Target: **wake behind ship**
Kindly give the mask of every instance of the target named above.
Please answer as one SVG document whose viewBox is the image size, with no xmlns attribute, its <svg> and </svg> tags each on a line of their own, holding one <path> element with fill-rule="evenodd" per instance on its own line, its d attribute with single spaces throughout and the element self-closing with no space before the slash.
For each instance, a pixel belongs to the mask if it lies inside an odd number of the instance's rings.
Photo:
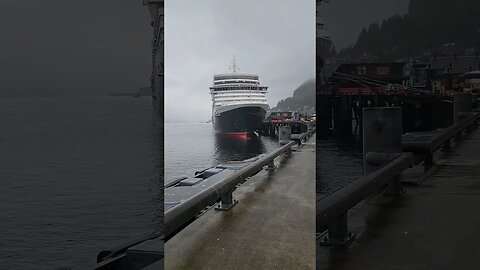
<svg viewBox="0 0 480 270">
<path fill-rule="evenodd" d="M 260 85 L 259 79 L 259 75 L 237 73 L 238 68 L 234 62 L 232 65 L 233 73 L 227 74 L 220 74 L 214 75 L 213 84 L 210 88 L 210 92 L 212 99 L 212 121 L 216 132 L 226 134 L 249 134 L 259 130 L 269 108 L 266 98 L 267 86 Z"/>
</svg>

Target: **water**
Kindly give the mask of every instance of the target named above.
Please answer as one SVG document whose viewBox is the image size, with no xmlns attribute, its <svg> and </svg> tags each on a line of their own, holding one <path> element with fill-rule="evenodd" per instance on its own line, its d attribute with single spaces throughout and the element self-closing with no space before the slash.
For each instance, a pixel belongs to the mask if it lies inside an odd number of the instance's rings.
<svg viewBox="0 0 480 270">
<path fill-rule="evenodd" d="M 74 269 L 90 269 L 94 267 L 96 255 L 100 250 L 113 247 L 129 238 L 161 230 L 160 220 L 163 214 L 163 206 L 161 150 L 158 125 L 152 111 L 151 100 L 147 98 L 60 98 L 0 99 L 0 233 L 0 269 L 55 269 L 62 266 Z M 179 176 L 191 174 L 197 170 L 232 160 L 241 160 L 272 151 L 278 147 L 278 142 L 266 137 L 244 140 L 215 136 L 211 123 L 167 123 L 165 131 L 165 177 L 167 181 Z M 317 156 L 321 160 L 317 169 L 317 193 L 323 196 L 356 179 L 361 173 L 361 155 L 355 144 L 338 142 L 334 140 L 318 141 Z"/>
<path fill-rule="evenodd" d="M 179 177 L 183 176 L 192 175 L 194 171 L 217 165 L 221 163 L 236 160 L 242 160 L 257 156 L 261 154 L 270 152 L 279 147 L 278 142 L 268 137 L 256 137 L 248 139 L 236 138 L 221 136 L 216 135 L 211 123 L 165 123 L 165 165 L 164 170 L 165 182 L 172 181 Z"/>
<path fill-rule="evenodd" d="M 54 98 L 4 99 L 0 100 L 0 256 L 0 269 L 55 269 L 62 266 L 74 269 L 93 269 L 98 251 L 112 247 L 130 237 L 161 230 L 160 221 L 163 210 L 162 204 L 163 194 L 160 176 L 161 167 L 159 161 L 158 127 L 152 113 L 151 99 L 146 98 Z"/>
<path fill-rule="evenodd" d="M 362 176 L 363 171 L 362 166 L 362 153 L 357 141 L 351 141 L 345 142 L 331 138 L 327 139 L 317 140 L 316 155 L 317 159 L 316 180 L 317 198 L 321 198 L 338 189 Z"/>
<path fill-rule="evenodd" d="M 241 160 L 256 156 L 263 153 L 267 153 L 279 147 L 278 142 L 268 137 L 246 140 L 216 136 L 211 123 L 166 123 L 165 128 L 165 182 L 169 182 L 179 177 L 190 175 L 195 171 L 219 164 L 223 162 L 234 160 Z M 353 181 L 362 175 L 362 154 L 357 141 L 344 142 L 337 140 L 333 138 L 317 141 L 317 157 L 320 161 L 317 169 L 317 193 L 322 197 Z"/>
</svg>

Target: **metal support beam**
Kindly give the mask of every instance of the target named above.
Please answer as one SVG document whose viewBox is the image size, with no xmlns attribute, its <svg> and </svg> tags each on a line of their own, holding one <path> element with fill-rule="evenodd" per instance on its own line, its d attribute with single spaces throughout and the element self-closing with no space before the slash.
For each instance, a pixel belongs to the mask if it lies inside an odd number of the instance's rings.
<svg viewBox="0 0 480 270">
<path fill-rule="evenodd" d="M 348 212 L 345 213 L 332 221 L 328 226 L 328 236 L 324 237 L 322 242 L 320 242 L 320 246 L 347 246 L 355 239 L 355 235 L 352 234 L 348 229 Z"/>
<path fill-rule="evenodd" d="M 434 154 L 432 152 L 428 152 L 425 154 L 424 163 L 424 171 L 427 171 L 434 166 L 435 162 L 434 159 Z"/>
<path fill-rule="evenodd" d="M 445 143 L 442 147 L 442 151 L 445 151 L 446 152 L 451 150 L 451 139 L 447 139 Z"/>
<path fill-rule="evenodd" d="M 389 196 L 397 196 L 403 194 L 405 191 L 401 183 L 401 178 L 399 175 L 395 175 L 387 184 L 387 189 L 384 195 Z"/>
<path fill-rule="evenodd" d="M 269 171 L 273 171 L 277 168 L 276 167 L 274 164 L 274 160 L 273 160 L 269 162 L 266 169 L 265 170 Z"/>
<path fill-rule="evenodd" d="M 231 209 L 232 207 L 238 203 L 238 200 L 234 199 L 233 196 L 233 190 L 222 195 L 221 198 L 220 202 L 215 209 L 218 210 L 223 211 L 227 211 Z"/>
</svg>

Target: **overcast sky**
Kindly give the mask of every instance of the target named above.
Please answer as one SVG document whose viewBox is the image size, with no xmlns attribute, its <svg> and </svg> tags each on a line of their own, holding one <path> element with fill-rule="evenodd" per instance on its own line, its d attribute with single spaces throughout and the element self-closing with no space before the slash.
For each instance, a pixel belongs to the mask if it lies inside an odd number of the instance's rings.
<svg viewBox="0 0 480 270">
<path fill-rule="evenodd" d="M 150 42 L 152 36 L 150 27 L 148 10 L 137 0 L 0 0 L 0 96 L 77 95 L 106 94 L 114 92 L 136 92 L 140 87 L 149 85 L 151 59 Z M 275 106 L 278 100 L 291 95 L 293 90 L 306 80 L 313 77 L 314 51 L 315 4 L 313 0 L 166 0 L 166 97 L 167 119 L 172 120 L 186 119 L 203 121 L 209 119 L 211 102 L 208 92 L 214 73 L 227 72 L 232 56 L 236 56 L 240 71 L 259 74 L 262 84 L 269 86 L 268 98 L 270 105 Z M 409 0 L 331 0 L 323 12 L 330 33 L 337 47 L 342 47 L 355 41 L 361 28 L 374 20 L 385 18 L 397 13 L 405 13 Z"/>
<path fill-rule="evenodd" d="M 151 33 L 148 10 L 142 5 L 140 0 L 0 0 L 0 97 L 4 96 L 62 94 L 70 95 L 103 94 L 114 92 L 136 92 L 138 88 L 149 84 L 151 57 Z"/>
<path fill-rule="evenodd" d="M 166 78 L 165 86 L 166 121 L 205 121 L 211 118 L 211 98 L 209 94 L 209 88 L 212 84 L 214 73 L 228 73 L 234 54 L 241 72 L 258 74 L 262 84 L 269 86 L 267 97 L 270 106 L 275 106 L 280 99 L 290 96 L 295 88 L 305 81 L 314 77 L 315 15 L 315 2 L 311 0 L 247 0 L 237 1 L 215 0 L 177 0 L 166 2 L 165 14 L 165 65 Z"/>
</svg>

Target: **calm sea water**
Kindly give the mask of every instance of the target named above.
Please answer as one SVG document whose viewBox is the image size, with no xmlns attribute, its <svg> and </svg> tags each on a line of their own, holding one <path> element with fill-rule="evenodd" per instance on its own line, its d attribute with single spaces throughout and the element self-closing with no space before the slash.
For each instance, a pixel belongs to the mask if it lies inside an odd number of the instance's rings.
<svg viewBox="0 0 480 270">
<path fill-rule="evenodd" d="M 331 139 L 317 140 L 316 157 L 317 157 L 316 180 L 317 198 L 321 198 L 355 180 L 361 176 L 363 172 L 362 165 L 362 153 L 357 141 L 340 141 L 333 138 L 329 138 Z"/>
<path fill-rule="evenodd" d="M 163 197 L 160 133 L 149 98 L 106 97 L 102 98 L 73 98 L 60 98 L 1 99 L 0 104 L 0 230 L 0 269 L 55 269 L 59 267 L 68 267 L 72 269 L 90 269 L 94 267 L 96 255 L 100 250 L 121 244 L 129 238 L 161 230 L 162 205 Z M 216 136 L 210 123 L 167 123 L 165 131 L 165 169 L 164 174 L 166 182 L 201 169 L 231 160 L 241 160 L 272 151 L 278 147 L 278 142 L 268 137 L 245 140 Z M 318 142 L 317 157 L 320 161 L 317 171 L 317 192 L 322 196 L 354 180 L 361 174 L 361 155 L 355 144 L 324 140 Z"/>
<path fill-rule="evenodd" d="M 219 136 L 215 134 L 213 127 L 211 123 L 165 123 L 165 166 L 164 168 L 165 182 L 171 181 L 179 177 L 184 176 L 192 175 L 194 171 L 217 165 L 224 162 L 236 160 L 242 160 L 257 156 L 261 154 L 270 152 L 279 147 L 278 142 L 269 137 L 259 137 L 247 139 Z"/>
<path fill-rule="evenodd" d="M 6 99 L 0 101 L 0 269 L 55 269 L 62 266 L 74 269 L 91 269 L 95 264 L 96 255 L 101 249 L 112 247 L 123 242 L 128 238 L 160 230 L 163 195 L 160 173 L 162 169 L 159 159 L 158 127 L 152 113 L 151 99 L 145 98 L 106 98 L 52 98 Z"/>
<path fill-rule="evenodd" d="M 247 140 L 216 136 L 211 123 L 165 123 L 165 183 L 180 177 L 190 175 L 195 171 L 219 164 L 223 162 L 234 160 L 241 160 L 256 156 L 263 153 L 267 153 L 279 147 L 278 142 L 269 137 L 262 137 Z M 353 181 L 362 175 L 362 158 L 361 149 L 356 141 L 344 141 L 336 140 L 333 136 L 328 139 L 317 140 L 317 158 L 320 162 L 316 169 L 317 175 L 317 194 L 322 197 Z"/>
</svg>

